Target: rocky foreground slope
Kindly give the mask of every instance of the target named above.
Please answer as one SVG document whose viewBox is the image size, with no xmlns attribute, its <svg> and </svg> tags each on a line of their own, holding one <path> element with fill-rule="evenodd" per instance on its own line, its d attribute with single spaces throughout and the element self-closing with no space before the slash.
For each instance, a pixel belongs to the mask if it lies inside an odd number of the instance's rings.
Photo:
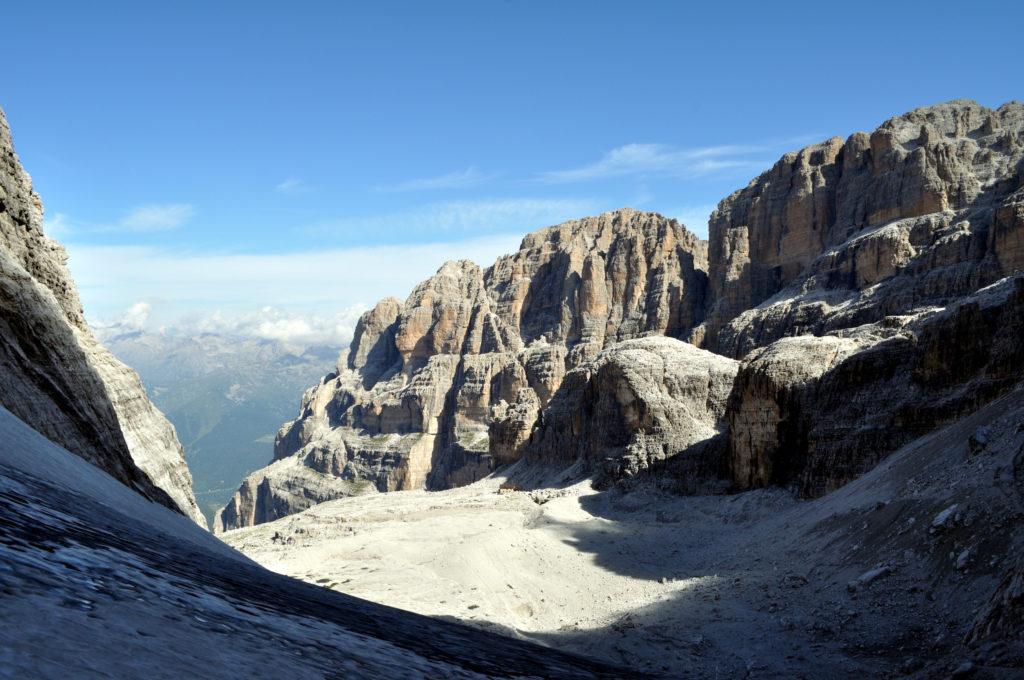
<svg viewBox="0 0 1024 680">
<path fill-rule="evenodd" d="M 49 441 L 0 406 L 0 593 L 0 676 L 15 678 L 202 678 L 277 677 L 300 678 L 490 678 L 555 677 L 588 679 L 624 677 L 625 671 L 527 643 L 371 603 L 268 572 L 220 542 L 181 515 L 144 499 L 104 472 Z"/>
<path fill-rule="evenodd" d="M 145 496 L 177 509 L 205 527 L 205 521 L 193 497 L 191 477 L 173 428 L 148 399 L 137 375 L 98 343 L 85 322 L 75 285 L 66 267 L 66 254 L 60 245 L 43 234 L 42 204 L 14 151 L 6 118 L 0 111 L 0 404 L 51 440 L 91 462 Z"/>
<path fill-rule="evenodd" d="M 1007 392 L 1021 376 L 1021 281 L 1013 275 L 1024 267 L 1024 105 L 1012 102 L 994 110 L 960 99 L 893 118 L 874 131 L 830 140 L 784 156 L 774 167 L 720 203 L 711 218 L 707 244 L 670 219 L 626 209 L 553 227 L 526 236 L 519 251 L 482 270 L 468 262 L 448 263 L 402 302 L 388 298 L 362 318 L 351 348 L 337 369 L 304 395 L 300 417 L 279 432 L 272 465 L 249 476 L 215 522 L 219 530 L 267 522 L 335 497 L 392 490 L 452 488 L 480 478 L 498 466 L 525 459 L 535 464 L 512 483 L 537 484 L 537 467 L 576 466 L 602 483 L 646 474 L 680 490 L 726 490 L 782 484 L 814 497 L 846 483 L 907 442 Z"/>
</svg>

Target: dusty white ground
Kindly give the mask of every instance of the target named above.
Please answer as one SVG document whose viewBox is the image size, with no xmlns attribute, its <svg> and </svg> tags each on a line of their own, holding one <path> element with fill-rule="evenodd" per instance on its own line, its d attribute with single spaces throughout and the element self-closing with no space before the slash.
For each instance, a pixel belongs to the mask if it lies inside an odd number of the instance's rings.
<svg viewBox="0 0 1024 680">
<path fill-rule="evenodd" d="M 367 598 L 433 615 L 450 615 L 481 622 L 496 622 L 523 633 L 601 628 L 636 607 L 661 601 L 714 576 L 681 577 L 668 568 L 634 563 L 622 570 L 605 563 L 608 558 L 589 552 L 586 542 L 600 536 L 614 557 L 616 544 L 621 540 L 623 556 L 634 551 L 638 540 L 663 541 L 662 530 L 619 538 L 623 525 L 588 512 L 583 503 L 598 498 L 585 482 L 556 493 L 498 492 L 499 479 L 494 478 L 444 493 L 404 492 L 320 505 L 300 516 L 273 525 L 231 532 L 225 539 L 273 570 Z M 674 577 L 670 583 L 658 582 L 661 575 Z M 637 570 L 647 572 L 638 579 Z"/>
<path fill-rule="evenodd" d="M 994 587 L 1018 541 L 1015 523 L 1004 521 L 1019 510 L 1019 491 L 991 483 L 1004 475 L 1023 440 L 1021 396 L 1015 393 L 968 419 L 915 442 L 854 483 L 822 499 L 800 502 L 782 490 L 713 497 L 672 497 L 652 491 L 594 492 L 587 483 L 536 492 L 499 493 L 497 477 L 445 493 L 405 492 L 336 500 L 276 522 L 225 534 L 222 539 L 270 569 L 349 594 L 417 612 L 453 618 L 640 669 L 685 677 L 871 677 L 916 671 L 934 658 L 961 664 L 969 654 L 959 644 L 977 609 Z M 982 425 L 990 428 L 988 451 L 970 454 L 966 440 Z M 952 505 L 945 522 L 935 522 Z M 932 666 L 927 674 L 949 672 Z"/>
<path fill-rule="evenodd" d="M 334 501 L 272 524 L 230 532 L 223 539 L 272 570 L 364 598 L 429 615 L 446 616 L 652 671 L 685 671 L 700 663 L 711 644 L 702 627 L 694 627 L 675 616 L 681 604 L 710 614 L 722 607 L 730 609 L 725 618 L 766 628 L 750 645 L 749 658 L 736 657 L 721 665 L 723 678 L 756 663 L 757 647 L 774 644 L 769 633 L 778 627 L 766 606 L 761 607 L 760 580 L 747 587 L 735 575 L 748 570 L 750 562 L 767 559 L 764 551 L 748 554 L 742 566 L 734 563 L 736 541 L 748 540 L 753 516 L 789 511 L 797 503 L 784 493 L 764 493 L 728 498 L 682 499 L 642 492 L 617 497 L 593 491 L 587 481 L 553 491 L 499 493 L 500 478 L 491 478 L 470 486 L 441 493 L 414 491 Z M 740 588 L 757 603 L 721 601 L 721 592 Z M 782 564 L 770 564 L 769 570 L 793 573 Z M 807 655 L 806 643 L 792 650 Z M 734 530 L 725 530 L 725 515 Z"/>
</svg>

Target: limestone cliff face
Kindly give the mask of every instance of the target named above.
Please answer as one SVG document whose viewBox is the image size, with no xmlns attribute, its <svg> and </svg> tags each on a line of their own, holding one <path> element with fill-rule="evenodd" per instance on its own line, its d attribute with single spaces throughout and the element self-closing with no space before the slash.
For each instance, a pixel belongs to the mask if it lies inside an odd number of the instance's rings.
<svg viewBox="0 0 1024 680">
<path fill-rule="evenodd" d="M 658 471 L 670 460 L 685 451 L 687 476 L 709 478 L 718 472 L 714 457 L 725 429 L 726 408 L 738 368 L 738 362 L 694 347 L 688 343 L 667 337 L 647 337 L 617 343 L 568 373 L 556 395 L 543 409 L 537 427 L 522 449 L 525 459 L 537 464 L 562 467 L 583 462 L 584 473 L 595 475 L 598 484 Z M 682 470 L 677 464 L 671 472 L 674 476 Z"/>
<path fill-rule="evenodd" d="M 416 287 L 404 303 L 386 298 L 360 319 L 350 350 L 339 360 L 338 371 L 304 395 L 300 417 L 280 430 L 275 447 L 275 459 L 300 458 L 303 467 L 344 483 L 326 480 L 317 486 L 327 494 L 346 495 L 367 487 L 380 491 L 423 488 L 440 489 L 469 483 L 489 473 L 497 465 L 518 459 L 539 411 L 558 390 L 567 371 L 591 359 L 612 343 L 647 335 L 686 336 L 702 319 L 706 285 L 706 244 L 675 221 L 654 214 L 625 209 L 548 228 L 526 236 L 519 250 L 484 270 L 468 261 L 446 263 L 433 277 Z M 220 529 L 244 526 L 265 515 L 260 499 L 243 487 L 217 521 Z M 265 489 L 264 496 L 285 507 L 295 466 L 272 466 L 254 474 L 246 483 Z"/>
<path fill-rule="evenodd" d="M 730 356 L 744 357 L 730 406 L 729 477 L 737 489 L 784 483 L 807 495 L 819 495 L 851 480 L 908 441 L 995 398 L 1022 379 L 1021 357 L 1020 240 L 1024 235 L 1022 204 L 1024 175 L 1024 105 L 1007 104 L 994 111 L 959 100 L 892 119 L 870 135 L 854 134 L 841 149 L 833 142 L 787 157 L 746 189 L 723 202 L 711 222 L 720 237 L 712 242 L 712 256 L 732 264 L 712 269 L 712 283 L 742 296 L 741 304 L 760 303 L 735 315 L 715 332 L 718 323 L 732 314 L 727 292 L 716 300 L 705 328 L 704 344 Z M 812 186 L 826 199 L 809 213 L 798 208 L 810 198 L 800 187 Z M 794 234 L 821 249 L 807 260 L 801 247 L 784 247 Z M 784 265 L 779 258 L 796 253 L 799 260 Z M 746 245 L 730 250 L 728 244 L 740 236 Z M 770 188 L 787 176 L 785 192 Z M 803 184 L 792 177 L 814 177 Z"/>
<path fill-rule="evenodd" d="M 43 207 L 14 151 L 6 119 L 0 111 L 0 403 L 45 436 L 102 469 L 149 498 L 178 509 L 201 524 L 206 525 L 192 495 L 191 479 L 173 428 L 148 400 L 136 374 L 119 362 L 94 339 L 84 320 L 77 291 L 66 267 L 66 254 L 60 245 L 43 234 L 42 226 Z"/>
<path fill-rule="evenodd" d="M 375 489 L 444 488 L 473 481 L 493 468 L 525 457 L 535 464 L 577 465 L 603 482 L 643 475 L 676 476 L 683 490 L 786 485 L 813 496 L 845 483 L 906 442 L 1000 395 L 1020 380 L 1019 272 L 1024 265 L 1024 105 L 1011 103 L 994 110 L 961 100 L 917 110 L 887 121 L 874 132 L 836 138 L 784 156 L 774 167 L 720 203 L 710 222 L 707 247 L 671 220 L 629 210 L 571 222 L 526 236 L 520 250 L 483 271 L 469 262 L 449 263 L 402 302 L 386 299 L 364 317 L 338 371 L 305 396 L 300 418 L 282 429 L 274 458 L 300 457 L 305 468 L 350 483 L 369 481 Z M 288 498 L 291 472 L 276 483 L 270 469 L 255 474 L 272 498 Z M 240 495 L 231 516 L 259 516 L 258 503 Z M 677 337 L 740 363 L 674 342 L 644 336 Z M 351 489 L 318 483 L 315 495 L 351 493 Z"/>
<path fill-rule="evenodd" d="M 736 358 L 785 335 L 826 332 L 872 322 L 929 305 L 941 306 L 1024 267 L 1024 182 L 1024 105 L 1012 102 L 993 111 L 970 101 L 960 100 L 916 110 L 888 121 L 871 134 L 856 133 L 844 141 L 838 137 L 784 156 L 774 167 L 719 204 L 709 223 L 709 319 L 694 335 L 707 348 Z"/>
<path fill-rule="evenodd" d="M 938 427 L 970 413 L 1016 386 L 1024 377 L 1024 275 L 1014 275 L 946 307 L 840 332 L 837 336 L 804 336 L 781 339 L 748 355 L 741 363 L 728 409 L 729 473 L 735 489 L 774 485 L 790 486 L 805 496 L 819 496 L 865 473 L 892 451 Z"/>
</svg>

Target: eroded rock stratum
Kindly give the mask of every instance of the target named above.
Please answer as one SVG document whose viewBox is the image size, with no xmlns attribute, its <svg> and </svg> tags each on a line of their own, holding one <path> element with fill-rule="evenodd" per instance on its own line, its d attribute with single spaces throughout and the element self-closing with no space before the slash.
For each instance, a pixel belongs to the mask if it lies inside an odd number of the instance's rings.
<svg viewBox="0 0 1024 680">
<path fill-rule="evenodd" d="M 961 99 L 892 118 L 873 132 L 835 138 L 784 156 L 769 170 L 721 202 L 710 220 L 707 243 L 671 219 L 627 209 L 551 227 L 526 236 L 520 250 L 483 270 L 469 262 L 449 262 L 404 301 L 385 299 L 364 316 L 337 370 L 304 395 L 300 417 L 280 430 L 272 465 L 251 475 L 219 517 L 219 529 L 229 529 L 271 520 L 338 496 L 416 488 L 444 489 L 474 481 L 499 466 L 526 458 L 534 466 L 572 466 L 605 482 L 649 474 L 684 490 L 723 490 L 781 484 L 814 496 L 848 482 L 903 444 L 1005 393 L 1020 380 L 1021 280 L 1014 275 L 1024 266 L 1024 106 L 1013 102 L 993 110 Z"/>
</svg>

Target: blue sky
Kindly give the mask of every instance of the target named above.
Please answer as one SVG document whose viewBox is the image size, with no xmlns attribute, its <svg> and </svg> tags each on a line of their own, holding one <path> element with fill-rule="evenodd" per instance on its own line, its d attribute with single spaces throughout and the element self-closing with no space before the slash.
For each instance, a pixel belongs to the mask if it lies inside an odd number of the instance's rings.
<svg viewBox="0 0 1024 680">
<path fill-rule="evenodd" d="M 1024 13 L 1019 3 L 881 3 L 477 2 L 330 2 L 18 3 L 5 8 L 4 71 L 0 100 L 14 131 L 16 146 L 47 207 L 48 230 L 67 245 L 88 315 L 110 320 L 138 302 L 149 306 L 148 324 L 248 314 L 265 307 L 339 328 L 358 309 L 389 293 L 401 296 L 448 257 L 470 256 L 487 263 L 528 231 L 565 219 L 628 205 L 678 217 L 703 236 L 710 207 L 768 167 L 783 152 L 830 136 L 872 129 L 888 117 L 922 105 L 968 96 L 992 107 L 1024 95 L 1019 32 Z"/>
</svg>

